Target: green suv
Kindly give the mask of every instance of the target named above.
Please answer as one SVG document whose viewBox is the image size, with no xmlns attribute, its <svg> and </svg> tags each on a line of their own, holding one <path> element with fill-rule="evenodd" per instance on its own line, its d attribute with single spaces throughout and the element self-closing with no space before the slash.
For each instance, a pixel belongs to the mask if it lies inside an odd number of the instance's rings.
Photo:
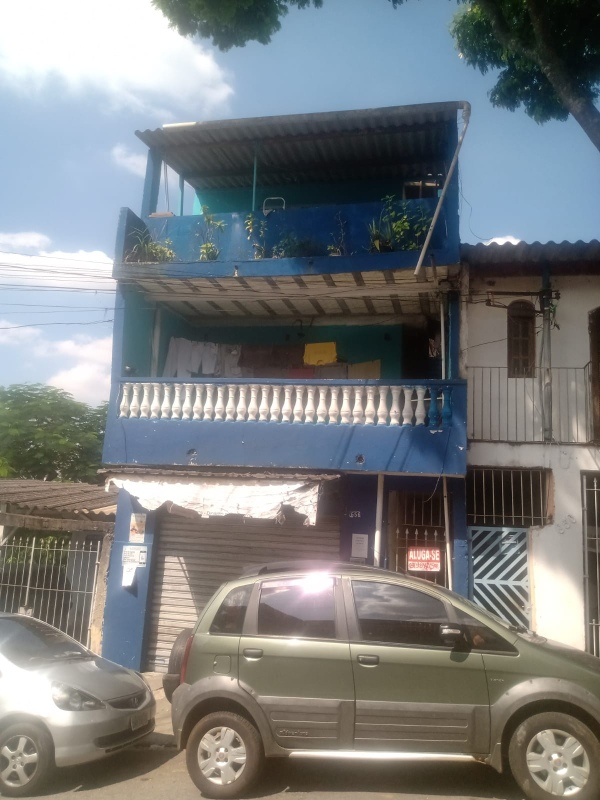
<svg viewBox="0 0 600 800">
<path fill-rule="evenodd" d="M 562 797 L 596 800 L 600 797 L 600 660 L 579 651 L 551 642 L 527 630 L 511 626 L 454 593 L 426 581 L 383 570 L 349 564 L 291 561 L 257 567 L 221 587 L 208 603 L 193 632 L 184 633 L 174 649 L 165 688 L 172 699 L 172 721 L 178 746 L 185 747 L 190 777 L 206 797 L 231 798 L 244 794 L 260 773 L 265 757 L 483 761 L 500 771 L 508 767 L 525 794 L 534 800 Z"/>
</svg>

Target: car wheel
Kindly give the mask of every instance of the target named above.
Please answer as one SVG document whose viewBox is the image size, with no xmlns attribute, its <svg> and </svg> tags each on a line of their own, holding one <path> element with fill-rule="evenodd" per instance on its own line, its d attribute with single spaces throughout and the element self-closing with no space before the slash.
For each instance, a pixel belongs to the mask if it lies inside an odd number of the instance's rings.
<svg viewBox="0 0 600 800">
<path fill-rule="evenodd" d="M 47 780 L 54 767 L 53 744 L 51 737 L 45 730 L 32 723 L 23 722 L 10 725 L 0 732 L 0 794 L 11 797 L 20 797 L 35 793 L 43 782 Z"/>
<path fill-rule="evenodd" d="M 179 684 L 181 669 L 184 655 L 188 640 L 193 632 L 191 628 L 184 628 L 178 635 L 174 641 L 170 655 L 167 674 L 163 678 L 163 687 L 166 699 L 171 702 L 173 693 Z"/>
<path fill-rule="evenodd" d="M 263 766 L 264 756 L 261 738 L 255 727 L 245 718 L 230 712 L 216 712 L 208 715 L 200 720 L 193 729 L 187 742 L 186 757 L 189 774 L 195 784 L 205 797 L 214 798 L 236 798 L 246 791 L 257 779 Z"/>
<path fill-rule="evenodd" d="M 549 800 L 556 797 L 571 797 L 577 800 L 596 800 L 600 795 L 600 743 L 594 734 L 586 725 L 570 715 L 557 712 L 549 712 L 532 716 L 517 727 L 510 741 L 508 754 L 510 767 L 516 781 L 527 796 L 533 800 Z"/>
</svg>

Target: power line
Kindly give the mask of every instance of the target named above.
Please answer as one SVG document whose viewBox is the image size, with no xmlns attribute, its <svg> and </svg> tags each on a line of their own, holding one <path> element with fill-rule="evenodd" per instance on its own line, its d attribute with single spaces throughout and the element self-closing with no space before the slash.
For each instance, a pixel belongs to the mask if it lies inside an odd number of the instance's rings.
<svg viewBox="0 0 600 800">
<path fill-rule="evenodd" d="M 58 325 L 69 326 L 94 325 L 99 324 L 111 323 L 115 320 L 111 319 L 109 320 L 104 320 L 88 322 L 55 322 L 19 325 L 0 327 L 0 331 L 4 330 L 9 331 L 25 328 L 33 328 Z"/>
</svg>

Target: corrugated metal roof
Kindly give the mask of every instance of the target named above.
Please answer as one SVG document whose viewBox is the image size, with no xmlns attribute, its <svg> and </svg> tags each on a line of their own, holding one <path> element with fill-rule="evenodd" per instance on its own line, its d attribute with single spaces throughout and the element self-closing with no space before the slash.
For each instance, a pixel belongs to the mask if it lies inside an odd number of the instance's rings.
<svg viewBox="0 0 600 800">
<path fill-rule="evenodd" d="M 132 467 L 116 466 L 100 471 L 106 474 L 108 478 L 117 478 L 129 475 L 145 476 L 149 477 L 190 478 L 200 480 L 208 478 L 222 478 L 226 479 L 239 478 L 270 480 L 332 480 L 341 477 L 339 472 L 324 470 L 317 473 L 311 472 L 300 472 L 291 468 L 287 470 L 262 470 L 224 467 L 220 469 L 212 469 L 208 470 L 198 467 L 194 469 L 179 466 L 169 468 L 136 466 Z"/>
<path fill-rule="evenodd" d="M 461 259 L 468 262 L 471 267 L 494 265 L 493 266 L 519 267 L 523 271 L 527 266 L 539 268 L 545 264 L 556 265 L 564 268 L 589 266 L 600 268 L 600 241 L 596 240 L 585 242 L 580 240 L 575 242 L 564 241 L 559 243 L 551 241 L 546 243 L 534 242 L 530 243 L 522 242 L 515 244 L 510 242 L 485 244 L 481 243 L 474 245 L 462 244 L 461 249 Z"/>
<path fill-rule="evenodd" d="M 16 507 L 30 511 L 38 511 L 53 512 L 54 516 L 61 514 L 69 517 L 84 516 L 92 519 L 99 517 L 108 520 L 115 518 L 118 491 L 112 487 L 107 492 L 103 485 L 34 480 L 21 480 L 1 479 L 0 484 L 0 503 L 5 504 L 12 510 Z"/>
<path fill-rule="evenodd" d="M 196 189 L 248 187 L 252 185 L 254 158 L 257 146 L 259 155 L 258 185 L 287 185 L 296 183 L 327 182 L 370 179 L 384 176 L 421 177 L 428 172 L 443 173 L 457 139 L 457 113 L 464 103 L 452 102 L 358 110 L 165 125 L 157 130 L 136 131 L 136 135 L 150 148 L 155 149 L 166 163 Z"/>
<path fill-rule="evenodd" d="M 184 279 L 165 276 L 161 265 L 126 264 L 115 268 L 115 276 L 139 287 L 150 301 L 160 303 L 192 321 L 201 316 L 212 321 L 223 319 L 230 321 L 264 317 L 272 319 L 321 318 L 328 320 L 345 317 L 397 316 L 405 319 L 422 315 L 423 295 L 434 288 L 433 284 L 415 279 L 412 269 L 372 271 L 316 275 L 247 277 L 235 276 L 217 278 L 189 277 Z M 437 269 L 437 280 L 447 280 L 455 274 L 455 269 L 440 265 Z M 432 271 L 427 267 L 421 276 Z"/>
</svg>

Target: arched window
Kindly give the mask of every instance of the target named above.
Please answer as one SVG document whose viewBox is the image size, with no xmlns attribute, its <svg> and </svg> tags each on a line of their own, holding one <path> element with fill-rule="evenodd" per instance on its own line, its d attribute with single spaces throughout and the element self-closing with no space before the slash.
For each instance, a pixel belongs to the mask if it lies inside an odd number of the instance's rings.
<svg viewBox="0 0 600 800">
<path fill-rule="evenodd" d="M 531 303 L 524 301 L 516 301 L 509 305 L 507 315 L 507 362 L 509 378 L 518 378 L 533 377 L 535 365 L 535 309 Z"/>
</svg>

